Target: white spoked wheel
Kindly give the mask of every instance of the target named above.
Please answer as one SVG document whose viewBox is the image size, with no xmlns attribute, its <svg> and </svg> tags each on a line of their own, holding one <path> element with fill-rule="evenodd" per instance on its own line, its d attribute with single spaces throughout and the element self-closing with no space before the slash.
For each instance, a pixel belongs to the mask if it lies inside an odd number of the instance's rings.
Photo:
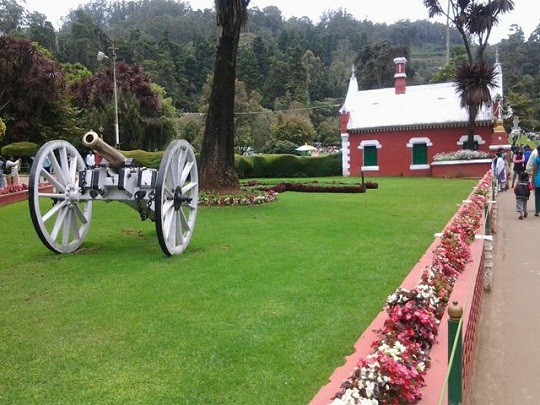
<svg viewBox="0 0 540 405">
<path fill-rule="evenodd" d="M 80 200 L 81 195 L 78 183 L 79 170 L 85 170 L 85 162 L 75 147 L 65 141 L 57 140 L 48 142 L 42 146 L 36 155 L 31 170 L 29 180 L 29 205 L 32 221 L 39 237 L 46 247 L 57 253 L 70 253 L 79 248 L 86 236 L 90 226 L 92 211 L 92 200 Z M 47 182 L 51 184 L 46 191 L 40 191 L 40 183 L 44 189 Z"/>
<path fill-rule="evenodd" d="M 197 211 L 199 186 L 196 160 L 194 152 L 190 144 L 184 140 L 174 140 L 167 148 L 163 156 L 158 173 L 155 201 L 155 220 L 158 239 L 163 252 L 169 256 L 182 253 L 189 244 L 194 228 Z"/>
</svg>

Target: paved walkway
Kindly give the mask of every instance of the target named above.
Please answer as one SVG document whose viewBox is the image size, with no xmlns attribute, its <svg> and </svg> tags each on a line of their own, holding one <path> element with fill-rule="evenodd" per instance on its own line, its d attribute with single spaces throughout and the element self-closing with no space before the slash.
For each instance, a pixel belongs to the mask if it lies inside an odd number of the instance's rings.
<svg viewBox="0 0 540 405">
<path fill-rule="evenodd" d="M 495 225 L 493 278 L 492 291 L 484 294 L 483 307 L 480 322 L 476 362 L 471 381 L 468 405 L 540 405 L 540 217 L 534 217 L 534 195 L 528 201 L 529 217 L 519 221 L 515 208 L 514 192 L 510 190 L 498 194 L 498 211 Z"/>
</svg>

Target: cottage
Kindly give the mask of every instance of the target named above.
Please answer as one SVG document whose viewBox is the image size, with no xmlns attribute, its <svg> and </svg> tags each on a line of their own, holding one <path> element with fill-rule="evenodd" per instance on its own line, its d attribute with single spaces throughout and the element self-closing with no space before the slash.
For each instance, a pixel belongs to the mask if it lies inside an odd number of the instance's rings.
<svg viewBox="0 0 540 405">
<path fill-rule="evenodd" d="M 433 156 L 438 153 L 455 151 L 463 148 L 467 141 L 468 111 L 460 106 L 460 101 L 453 82 L 412 86 L 406 85 L 406 57 L 395 58 L 395 84 L 393 88 L 389 88 L 360 91 L 354 72 L 351 77 L 345 101 L 341 109 L 342 168 L 343 176 L 359 176 L 363 173 L 367 176 L 432 176 Z M 491 92 L 494 104 L 481 107 L 476 119 L 475 146 L 478 150 L 489 152 L 495 144 L 508 144 L 500 119 L 495 112 L 501 110 L 497 107 L 502 101 L 502 72 L 500 63 L 496 63 L 497 85 Z"/>
</svg>

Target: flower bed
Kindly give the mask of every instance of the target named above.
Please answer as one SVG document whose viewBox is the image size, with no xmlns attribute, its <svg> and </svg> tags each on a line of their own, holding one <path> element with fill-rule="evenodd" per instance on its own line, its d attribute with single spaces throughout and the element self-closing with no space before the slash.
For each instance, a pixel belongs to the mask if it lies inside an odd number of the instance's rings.
<svg viewBox="0 0 540 405">
<path fill-rule="evenodd" d="M 224 195 L 205 192 L 200 192 L 198 203 L 202 206 L 230 206 L 257 205 L 276 201 L 278 193 L 273 190 L 270 190 L 266 192 L 249 192 L 233 195 Z"/>
<path fill-rule="evenodd" d="M 27 184 L 19 184 L 15 185 L 8 185 L 7 187 L 1 188 L 0 189 L 0 196 L 3 195 L 14 193 L 22 191 L 28 190 L 28 188 Z"/>
<path fill-rule="evenodd" d="M 242 191 L 234 195 L 225 195 L 205 192 L 201 192 L 199 196 L 199 204 L 203 206 L 227 206 L 250 205 L 256 205 L 276 201 L 278 194 L 286 191 L 307 192 L 316 192 L 321 193 L 325 192 L 340 193 L 364 193 L 368 188 L 373 189 L 377 189 L 379 184 L 372 182 L 367 182 L 363 185 L 359 183 L 355 184 L 336 182 L 325 182 L 313 181 L 309 183 L 294 183 L 284 182 L 267 184 L 256 181 L 248 181 L 241 185 Z"/>
<path fill-rule="evenodd" d="M 4 206 L 13 203 L 19 202 L 28 199 L 28 184 L 19 184 L 17 185 L 10 185 L 4 188 L 0 188 L 0 206 Z M 43 192 L 52 190 L 52 186 L 48 183 L 41 183 L 39 186 L 39 191 Z"/>
<path fill-rule="evenodd" d="M 370 404 L 417 404 L 422 397 L 421 389 L 424 385 L 424 379 L 430 366 L 430 351 L 438 333 L 440 321 L 447 305 L 454 284 L 470 260 L 471 254 L 470 246 L 481 223 L 486 202 L 490 193 L 492 176 L 489 170 L 471 194 L 470 203 L 463 204 L 451 221 L 444 229 L 438 243 L 434 245 L 430 263 L 422 272 L 416 286 L 410 289 L 400 288 L 389 296 L 385 307 L 386 317 L 382 312 L 377 319 L 382 327 L 375 331 L 366 331 L 359 342 L 362 347 L 357 346 L 357 352 L 370 353 L 356 361 L 356 365 L 342 383 L 340 389 L 334 388 L 333 394 L 329 394 L 332 384 L 324 386 L 311 404 L 331 403 L 335 405 Z M 363 336 L 375 337 L 369 352 L 365 347 L 368 343 Z"/>
<path fill-rule="evenodd" d="M 435 178 L 482 178 L 491 167 L 491 157 L 489 153 L 481 151 L 463 150 L 439 153 L 434 155 L 431 165 L 431 176 Z"/>
</svg>

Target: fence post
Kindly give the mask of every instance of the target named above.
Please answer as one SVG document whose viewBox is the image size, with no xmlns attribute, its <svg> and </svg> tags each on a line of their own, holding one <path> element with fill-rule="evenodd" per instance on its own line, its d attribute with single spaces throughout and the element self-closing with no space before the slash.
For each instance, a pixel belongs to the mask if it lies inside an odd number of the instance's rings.
<svg viewBox="0 0 540 405">
<path fill-rule="evenodd" d="M 490 225 L 491 220 L 490 216 L 489 203 L 485 203 L 484 205 L 485 225 L 485 235 L 490 235 L 491 233 L 491 223 Z"/>
<path fill-rule="evenodd" d="M 463 313 L 463 308 L 458 305 L 457 301 L 454 301 L 448 308 L 449 319 L 448 320 L 448 358 L 450 370 L 448 382 L 448 405 L 462 405 L 462 337 L 460 323 Z M 452 359 L 452 351 L 454 355 Z"/>
</svg>

